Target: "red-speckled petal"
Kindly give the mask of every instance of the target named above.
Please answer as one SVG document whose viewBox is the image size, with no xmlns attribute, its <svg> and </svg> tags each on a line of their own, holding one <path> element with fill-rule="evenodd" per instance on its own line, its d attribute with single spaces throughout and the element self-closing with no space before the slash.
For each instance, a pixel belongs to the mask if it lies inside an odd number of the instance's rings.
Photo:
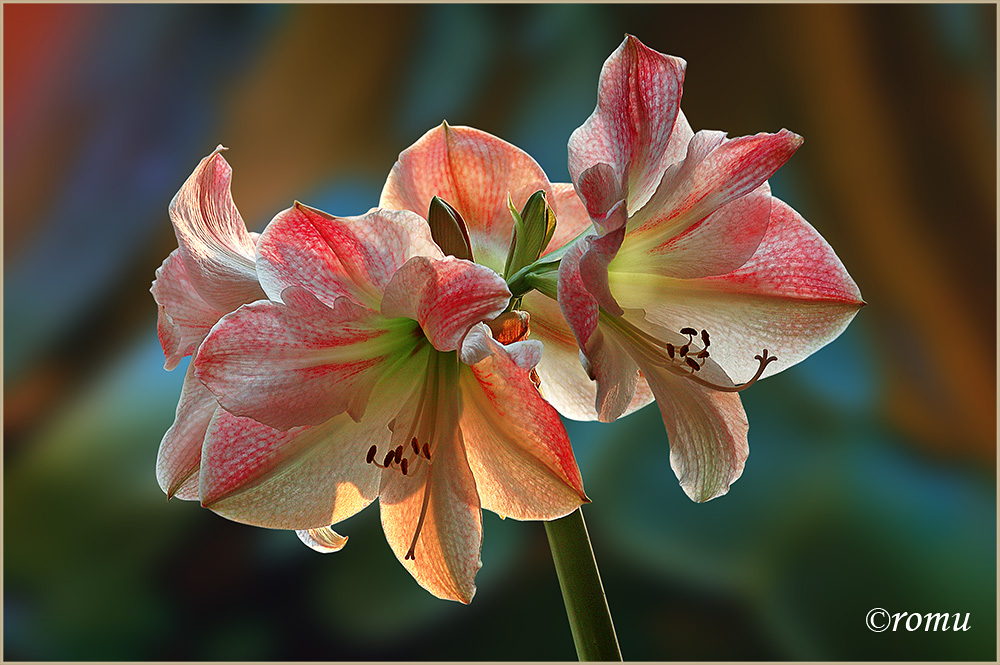
<svg viewBox="0 0 1000 665">
<path fill-rule="evenodd" d="M 587 500 L 580 475 L 568 437 L 555 409 L 542 399 L 529 377 L 529 371 L 514 361 L 503 346 L 485 334 L 483 340 L 491 349 L 491 354 L 461 372 L 462 407 L 461 424 L 467 457 L 475 479 L 482 507 L 504 516 L 522 520 L 549 520 L 564 516 Z"/>
<path fill-rule="evenodd" d="M 626 188 L 629 211 L 637 210 L 652 195 L 666 166 L 676 160 L 691 129 L 679 111 L 686 62 L 681 59 L 665 55 L 648 48 L 633 36 L 628 36 L 614 53 L 606 61 L 601 71 L 596 109 L 586 122 L 571 135 L 569 142 L 569 169 L 574 182 L 579 183 L 581 173 L 600 163 L 611 165 L 618 177 L 618 183 Z M 680 124 L 677 139 L 673 140 L 674 126 Z"/>
<path fill-rule="evenodd" d="M 592 226 L 592 222 L 586 208 L 571 183 L 554 183 L 552 186 L 554 198 L 550 205 L 556 214 L 557 226 L 552 238 L 542 254 L 543 256 L 561 247 L 571 241 Z"/>
<path fill-rule="evenodd" d="M 205 301 L 191 283 L 179 250 L 174 250 L 157 270 L 155 279 L 150 290 L 158 306 L 158 318 L 157 325 L 158 335 L 165 357 L 165 368 L 172 371 L 182 358 L 194 353 L 211 328 L 226 312 L 216 308 Z"/>
<path fill-rule="evenodd" d="M 545 191 L 548 199 L 552 201 L 552 189 L 543 171 L 528 154 L 508 143 L 485 132 L 468 127 L 447 125 L 446 123 L 429 131 L 410 147 L 401 153 L 384 186 L 379 205 L 384 208 L 410 210 L 426 218 L 431 200 L 435 195 L 442 198 L 459 212 L 467 224 L 475 261 L 499 272 L 503 271 L 513 228 L 513 220 L 508 208 L 508 196 L 520 211 L 530 195 L 539 190 Z"/>
<path fill-rule="evenodd" d="M 304 286 L 328 305 L 340 297 L 346 297 L 377 310 L 386 286 L 394 273 L 412 256 L 442 257 L 442 253 L 432 240 L 426 222 L 417 215 L 405 211 L 373 210 L 358 217 L 335 217 L 321 211 L 296 203 L 293 207 L 278 214 L 266 228 L 258 245 L 258 268 L 262 286 L 272 300 L 280 300 L 283 290 L 290 286 Z"/>
<path fill-rule="evenodd" d="M 303 287 L 288 287 L 282 294 L 283 303 L 263 301 L 246 306 L 224 318 L 205 340 L 195 361 L 197 375 L 217 396 L 222 406 L 237 415 L 251 417 L 274 428 L 285 429 L 301 425 L 315 425 L 345 411 L 358 420 L 364 412 L 372 389 L 392 359 L 413 347 L 414 322 L 388 321 L 374 312 L 341 297 L 329 308 Z"/>
<path fill-rule="evenodd" d="M 385 444 L 391 434 L 386 425 L 390 417 L 391 406 L 386 399 L 385 406 L 361 423 L 356 423 L 345 414 L 331 419 L 320 425 L 283 431 L 270 428 L 252 419 L 238 417 L 219 408 L 209 427 L 202 453 L 200 488 L 202 505 L 231 520 L 262 527 L 299 530 L 329 526 L 355 514 L 373 501 L 378 493 L 380 469 L 366 462 L 366 452 L 371 444 Z"/>
<path fill-rule="evenodd" d="M 502 278 L 489 268 L 465 260 L 448 257 L 438 260 L 415 256 L 395 274 L 386 289 L 382 304 L 382 314 L 387 317 L 405 317 L 418 321 L 429 341 L 440 351 L 449 351 L 458 349 L 462 339 L 474 324 L 494 318 L 506 307 L 511 294 Z"/>
<path fill-rule="evenodd" d="M 194 375 L 193 362 L 186 372 L 173 423 L 162 439 L 156 460 L 156 474 L 159 485 L 168 498 L 175 497 L 184 500 L 198 500 L 198 479 L 202 448 L 208 426 L 218 406 L 216 398 Z"/>
</svg>

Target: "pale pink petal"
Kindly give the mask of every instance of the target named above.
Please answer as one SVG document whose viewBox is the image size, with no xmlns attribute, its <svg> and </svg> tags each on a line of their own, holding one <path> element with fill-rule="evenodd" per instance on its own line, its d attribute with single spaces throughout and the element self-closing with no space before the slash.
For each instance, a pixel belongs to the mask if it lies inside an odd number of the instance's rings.
<svg viewBox="0 0 1000 665">
<path fill-rule="evenodd" d="M 218 406 L 216 398 L 194 375 L 193 362 L 186 372 L 173 423 L 164 435 L 159 448 L 156 464 L 156 472 L 158 483 L 169 499 L 175 497 L 185 500 L 198 500 L 198 478 L 202 448 L 208 426 Z"/>
<path fill-rule="evenodd" d="M 486 324 L 480 323 L 472 327 L 469 332 L 462 341 L 459 356 L 461 362 L 467 365 L 474 365 L 493 355 L 495 351 L 496 342 L 490 329 Z M 535 367 L 538 363 L 542 355 L 543 347 L 541 342 L 536 340 L 522 340 L 503 345 L 506 355 L 517 365 L 527 371 Z M 526 312 L 518 311 L 525 319 L 529 318 Z"/>
<path fill-rule="evenodd" d="M 583 346 L 597 328 L 599 306 L 593 295 L 587 288 L 581 275 L 580 260 L 589 247 L 590 241 L 594 236 L 587 236 L 577 241 L 565 254 L 560 261 L 557 290 L 559 304 L 564 317 L 575 337 L 579 346 Z"/>
<path fill-rule="evenodd" d="M 693 501 L 703 502 L 725 494 L 731 485 L 742 473 L 749 450 L 747 443 L 748 422 L 738 393 L 713 391 L 661 368 L 642 365 L 664 420 L 670 446 L 670 464 L 683 489 Z"/>
<path fill-rule="evenodd" d="M 220 408 L 208 430 L 202 454 L 200 485 L 202 505 L 231 520 L 262 527 L 299 530 L 325 527 L 352 516 L 371 503 L 378 494 L 380 469 L 366 462 L 366 454 L 370 445 L 387 443 L 390 433 L 386 425 L 391 416 L 387 409 L 382 409 L 361 423 L 356 423 L 345 415 L 337 416 L 320 425 L 283 431 L 273 429 L 251 419 L 238 417 Z"/>
<path fill-rule="evenodd" d="M 387 317 L 406 317 L 418 321 L 431 344 L 440 351 L 450 351 L 458 348 L 462 339 L 473 325 L 496 316 L 509 304 L 510 292 L 502 278 L 487 267 L 452 257 L 437 259 L 414 257 L 398 270 L 386 288 L 381 307 L 382 314 Z"/>
<path fill-rule="evenodd" d="M 768 227 L 771 207 L 770 187 L 765 183 L 754 191 L 726 204 L 679 235 L 665 241 L 650 234 L 634 234 L 627 236 L 609 269 L 632 273 L 643 272 L 688 279 L 729 273 L 743 266 L 756 251 Z"/>
<path fill-rule="evenodd" d="M 219 310 L 205 301 L 191 283 L 178 249 L 174 250 L 157 270 L 155 279 L 150 290 L 158 306 L 158 316 L 157 327 L 159 339 L 165 355 L 165 369 L 173 370 L 182 358 L 194 353 L 211 328 L 227 311 Z"/>
<path fill-rule="evenodd" d="M 552 191 L 547 178 L 536 162 L 526 153 L 512 145 L 483 131 L 445 123 L 425 133 L 418 141 L 401 153 L 384 186 L 379 205 L 384 208 L 410 210 L 426 218 L 431 200 L 435 195 L 444 200 L 459 212 L 467 224 L 475 260 L 499 272 L 503 271 L 513 228 L 513 221 L 508 206 L 508 196 L 517 210 L 521 210 L 530 195 L 539 190 L 545 191 L 548 199 L 552 201 Z"/>
<path fill-rule="evenodd" d="M 569 168 L 574 183 L 578 183 L 582 173 L 597 164 L 604 163 L 614 168 L 619 183 L 627 188 L 629 211 L 640 208 L 653 192 L 665 167 L 664 156 L 676 154 L 676 147 L 671 147 L 671 136 L 679 115 L 679 107 L 686 63 L 681 59 L 661 54 L 647 47 L 634 37 L 628 36 L 621 45 L 605 62 L 601 72 L 596 109 L 586 122 L 571 135 L 569 143 Z"/>
<path fill-rule="evenodd" d="M 335 217 L 296 202 L 293 207 L 278 214 L 265 230 L 258 245 L 258 268 L 262 286 L 272 300 L 280 300 L 281 292 L 288 286 L 302 286 L 310 290 L 325 303 L 330 304 L 339 297 L 345 296 L 372 309 L 377 309 L 383 293 L 393 274 L 412 256 L 442 257 L 441 251 L 433 242 L 425 220 L 409 212 L 373 209 L 364 215 L 353 217 Z"/>
<path fill-rule="evenodd" d="M 283 303 L 261 301 L 244 307 L 224 318 L 204 341 L 195 362 L 197 376 L 216 394 L 222 406 L 234 414 L 253 418 L 272 427 L 283 429 L 301 425 L 315 425 L 346 410 L 356 420 L 362 416 L 372 389 L 391 361 L 413 346 L 414 322 L 391 322 L 345 298 L 337 299 L 330 308 L 302 287 L 288 287 L 282 294 Z"/>
<path fill-rule="evenodd" d="M 382 524 L 388 543 L 400 562 L 421 586 L 437 597 L 469 603 L 475 592 L 474 578 L 481 565 L 482 521 L 478 495 L 458 425 L 458 395 L 454 391 L 449 396 L 440 398 L 435 405 L 437 417 L 429 444 L 430 458 L 416 457 L 405 476 L 397 466 L 383 471 L 379 499 Z M 395 432 L 401 432 L 413 419 L 415 412 L 412 406 L 395 421 Z"/>
<path fill-rule="evenodd" d="M 468 458 L 483 507 L 506 517 L 522 520 L 548 520 L 564 516 L 587 501 L 582 482 L 568 437 L 556 411 L 540 396 L 530 378 L 528 369 L 518 365 L 502 345 L 486 335 L 485 340 L 493 352 L 461 373 L 462 405 L 461 426 Z"/>
<path fill-rule="evenodd" d="M 610 290 L 608 278 L 608 266 L 616 256 L 626 235 L 626 228 L 622 226 L 615 230 L 600 236 L 585 238 L 582 242 L 587 248 L 580 258 L 579 263 L 580 277 L 585 287 L 593 296 L 601 308 L 615 316 L 619 316 L 624 312 Z"/>
<path fill-rule="evenodd" d="M 346 545 L 348 538 L 339 534 L 328 527 L 319 528 L 296 530 L 295 533 L 304 544 L 315 551 L 324 554 L 340 551 Z"/>
<path fill-rule="evenodd" d="M 549 203 L 556 215 L 557 221 L 556 229 L 548 245 L 542 252 L 543 256 L 561 247 L 574 239 L 591 226 L 592 222 L 585 206 L 576 193 L 575 189 L 571 183 L 554 183 L 552 186 L 554 199 Z"/>
<path fill-rule="evenodd" d="M 654 234 L 662 243 L 681 233 L 725 204 L 756 189 L 782 165 L 786 162 L 802 143 L 802 137 L 782 129 L 778 134 L 759 134 L 724 141 L 720 132 L 700 132 L 692 138 L 686 159 L 667 170 L 653 195 L 642 209 L 631 215 L 629 224 L 630 234 Z"/>
<path fill-rule="evenodd" d="M 220 153 L 224 148 L 220 145 L 212 154 L 202 160 L 171 201 L 169 211 L 183 260 L 191 282 L 204 300 L 217 309 L 228 312 L 245 303 L 260 299 L 263 295 L 258 284 L 254 264 L 255 248 L 244 222 L 233 202 L 230 189 L 232 170 Z"/>
<path fill-rule="evenodd" d="M 725 275 L 687 280 L 648 275 L 611 273 L 611 288 L 624 307 L 644 308 L 647 321 L 674 331 L 687 326 L 710 331 L 712 341 L 711 355 L 738 384 L 754 376 L 759 364 L 753 357 L 765 348 L 779 359 L 767 366 L 763 376 L 772 375 L 802 360 L 837 337 L 846 327 L 864 303 L 858 288 L 829 244 L 790 206 L 773 198 L 770 225 L 754 256 L 741 268 Z"/>
</svg>

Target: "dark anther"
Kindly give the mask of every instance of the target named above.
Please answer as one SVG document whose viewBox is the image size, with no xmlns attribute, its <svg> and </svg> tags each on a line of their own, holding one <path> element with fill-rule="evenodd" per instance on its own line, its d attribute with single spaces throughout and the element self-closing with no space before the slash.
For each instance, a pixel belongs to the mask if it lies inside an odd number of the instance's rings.
<svg viewBox="0 0 1000 665">
<path fill-rule="evenodd" d="M 701 333 L 701 337 L 705 348 L 707 349 L 708 346 L 710 346 L 710 339 L 707 330 L 702 329 Z"/>
<path fill-rule="evenodd" d="M 402 459 L 400 463 L 401 469 L 401 471 L 403 475 L 407 475 L 408 465 L 408 460 L 406 459 Z"/>
<path fill-rule="evenodd" d="M 428 460 L 432 459 L 431 458 L 429 447 L 428 443 L 424 443 L 422 449 L 423 456 Z"/>
<path fill-rule="evenodd" d="M 397 464 L 401 462 L 402 456 L 402 447 L 400 444 L 395 450 L 395 456 L 394 454 L 395 461 Z"/>
<path fill-rule="evenodd" d="M 684 335 L 694 336 L 698 334 L 696 330 L 692 328 L 688 327 L 686 327 L 682 329 L 681 328 L 680 333 Z"/>
<path fill-rule="evenodd" d="M 407 553 L 404 558 L 404 560 L 415 560 L 415 556 L 412 547 Z"/>
<path fill-rule="evenodd" d="M 672 344 L 668 343 L 666 345 L 666 349 L 668 356 L 672 359 L 674 358 L 675 352 L 674 347 Z"/>
<path fill-rule="evenodd" d="M 418 443 L 416 437 L 413 437 L 410 442 L 415 454 L 420 454 L 419 444 Z"/>
<path fill-rule="evenodd" d="M 684 358 L 688 366 L 689 366 L 696 371 L 700 370 L 701 366 L 691 357 Z"/>
<path fill-rule="evenodd" d="M 383 462 L 383 466 L 388 467 L 392 463 L 395 458 L 395 450 L 390 450 L 386 455 Z"/>
<path fill-rule="evenodd" d="M 377 449 L 376 445 L 372 445 L 369 449 L 367 453 L 366 460 L 367 463 L 372 463 L 374 459 Z"/>
<path fill-rule="evenodd" d="M 681 346 L 678 352 L 681 357 L 685 357 L 687 354 L 689 350 L 689 346 L 690 345 L 686 344 L 682 346 Z"/>
<path fill-rule="evenodd" d="M 701 350 L 696 356 L 698 358 L 705 358 L 709 356 L 709 351 L 706 349 Z"/>
</svg>

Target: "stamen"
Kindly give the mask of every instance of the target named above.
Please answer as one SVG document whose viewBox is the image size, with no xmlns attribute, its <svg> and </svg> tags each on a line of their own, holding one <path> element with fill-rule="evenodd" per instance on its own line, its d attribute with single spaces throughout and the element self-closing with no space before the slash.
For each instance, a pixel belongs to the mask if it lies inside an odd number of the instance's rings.
<svg viewBox="0 0 1000 665">
<path fill-rule="evenodd" d="M 395 450 L 390 450 L 386 455 L 383 462 L 383 466 L 388 467 L 391 465 L 395 458 L 396 453 Z"/>
<path fill-rule="evenodd" d="M 685 360 L 688 366 L 689 366 L 695 371 L 701 370 L 701 365 L 699 365 L 697 361 L 690 357 L 687 357 Z"/>
<path fill-rule="evenodd" d="M 376 454 L 377 450 L 377 445 L 372 445 L 369 449 L 366 458 L 366 463 L 372 463 Z"/>
<path fill-rule="evenodd" d="M 429 504 L 430 486 L 430 477 L 428 476 L 424 488 L 424 492 L 422 505 L 417 526 L 410 547 L 403 560 L 415 560 L 415 547 L 426 516 L 427 510 Z M 426 451 L 426 443 L 425 448 Z"/>
<path fill-rule="evenodd" d="M 680 357 L 685 357 L 687 354 L 689 350 L 689 344 L 684 344 L 686 345 L 681 346 L 678 352 Z"/>
<path fill-rule="evenodd" d="M 399 464 L 402 458 L 402 445 L 398 445 L 394 452 L 394 458 L 396 463 Z"/>
<path fill-rule="evenodd" d="M 670 359 L 673 359 L 675 356 L 675 350 L 673 345 L 667 342 L 666 347 L 666 351 Z"/>
<path fill-rule="evenodd" d="M 418 442 L 416 438 L 417 437 L 413 437 L 410 442 L 415 454 L 419 455 L 420 454 L 420 450 Z"/>
<path fill-rule="evenodd" d="M 698 334 L 695 329 L 689 327 L 685 327 L 680 330 L 681 334 L 690 336 L 692 338 Z"/>
<path fill-rule="evenodd" d="M 428 443 L 425 442 L 423 445 L 422 452 L 423 455 L 429 462 L 431 458 L 430 451 Z"/>
<path fill-rule="evenodd" d="M 405 459 L 402 459 L 400 463 L 401 471 L 404 476 L 407 475 L 408 467 L 408 460 L 404 458 Z"/>
<path fill-rule="evenodd" d="M 707 347 L 710 346 L 710 339 L 707 330 L 702 329 L 701 333 L 701 337 L 705 348 L 707 350 Z M 706 353 L 707 356 L 707 351 Z"/>
</svg>

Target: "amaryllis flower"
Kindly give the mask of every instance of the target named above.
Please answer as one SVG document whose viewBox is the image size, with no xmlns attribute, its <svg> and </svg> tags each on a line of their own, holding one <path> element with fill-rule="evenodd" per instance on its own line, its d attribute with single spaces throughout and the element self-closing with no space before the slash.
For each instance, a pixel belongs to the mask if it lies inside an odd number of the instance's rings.
<svg viewBox="0 0 1000 665">
<path fill-rule="evenodd" d="M 203 342 L 195 361 L 196 373 L 224 407 L 215 414 L 205 439 L 200 476 L 201 504 L 231 519 L 268 528 L 313 529 L 344 520 L 378 498 L 385 535 L 398 559 L 422 586 L 439 597 L 469 602 L 474 594 L 482 535 L 481 508 L 518 519 L 553 519 L 567 514 L 587 500 L 569 442 L 556 412 L 538 395 L 529 375 L 542 350 L 537 342 L 498 343 L 484 324 L 504 310 L 511 295 L 503 280 L 489 268 L 442 254 L 423 219 L 407 211 L 374 210 L 360 217 L 334 217 L 299 204 L 275 216 L 257 245 L 256 271 L 269 300 L 253 302 L 222 318 Z"/>
<path fill-rule="evenodd" d="M 543 292 L 557 291 L 558 301 L 577 339 L 587 371 L 597 384 L 596 410 L 602 421 L 617 419 L 648 386 L 661 411 L 670 442 L 672 466 L 683 488 L 693 500 L 704 501 L 723 494 L 741 474 L 747 454 L 747 419 L 737 392 L 756 381 L 797 363 L 839 335 L 863 303 L 857 287 L 829 245 L 798 213 L 771 195 L 766 179 L 800 146 L 802 138 L 788 131 L 729 139 L 722 132 L 702 131 L 692 136 L 678 109 L 686 63 L 647 48 L 631 36 L 607 60 L 601 73 L 597 109 L 572 135 L 569 144 L 569 170 L 596 231 L 581 238 L 562 258 L 556 287 L 549 275 L 532 282 Z"/>
<path fill-rule="evenodd" d="M 543 256 L 565 245 L 592 224 L 587 212 L 570 183 L 552 184 L 535 160 L 519 148 L 481 130 L 444 123 L 425 134 L 415 143 L 400 154 L 385 183 L 379 205 L 383 208 L 412 211 L 428 219 L 434 200 L 442 201 L 467 234 L 469 258 L 501 274 L 505 272 L 514 226 L 511 207 L 520 212 L 534 192 L 542 191 L 558 222 L 553 235 L 541 252 Z M 529 337 L 544 343 L 544 352 L 536 370 L 541 394 L 562 414 L 578 420 L 594 420 L 595 387 L 579 364 L 577 343 L 555 301 L 535 292 L 523 294 L 518 312 L 509 312 L 491 326 L 499 340 L 514 341 Z M 640 397 L 635 406 L 645 404 Z"/>
</svg>

